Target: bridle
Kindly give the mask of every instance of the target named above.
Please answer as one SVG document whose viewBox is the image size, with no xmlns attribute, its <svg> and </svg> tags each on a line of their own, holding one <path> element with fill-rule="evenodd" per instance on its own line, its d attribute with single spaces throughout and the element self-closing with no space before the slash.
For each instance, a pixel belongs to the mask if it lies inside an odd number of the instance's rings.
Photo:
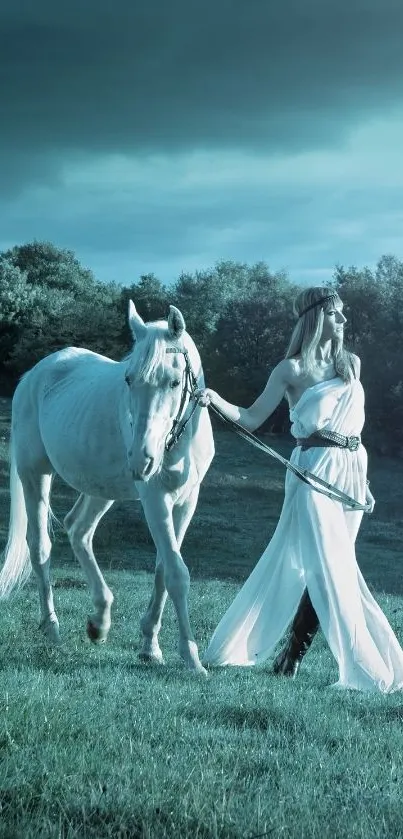
<svg viewBox="0 0 403 839">
<path fill-rule="evenodd" d="M 173 421 L 172 427 L 167 436 L 165 443 L 165 450 L 170 451 L 174 445 L 178 442 L 198 405 L 195 395 L 198 388 L 198 382 L 190 361 L 188 350 L 174 347 L 169 347 L 165 349 L 167 353 L 179 353 L 183 354 L 185 362 L 184 379 L 182 386 L 181 400 L 177 414 Z M 185 419 L 184 415 L 186 408 L 186 401 L 188 395 L 190 400 L 194 400 L 191 411 Z"/>
</svg>

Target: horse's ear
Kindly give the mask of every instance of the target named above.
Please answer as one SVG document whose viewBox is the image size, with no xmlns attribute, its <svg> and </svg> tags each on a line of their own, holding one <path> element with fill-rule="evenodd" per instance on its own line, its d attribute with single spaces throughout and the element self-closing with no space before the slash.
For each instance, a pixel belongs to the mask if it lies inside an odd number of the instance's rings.
<svg viewBox="0 0 403 839">
<path fill-rule="evenodd" d="M 168 323 L 168 328 L 170 336 L 175 339 L 179 338 L 185 330 L 186 328 L 185 322 L 182 314 L 179 309 L 172 305 L 171 304 L 169 308 Z"/>
<path fill-rule="evenodd" d="M 137 311 L 135 305 L 130 298 L 129 303 L 128 313 L 129 325 L 134 339 L 137 340 L 144 336 L 147 328 Z"/>
</svg>

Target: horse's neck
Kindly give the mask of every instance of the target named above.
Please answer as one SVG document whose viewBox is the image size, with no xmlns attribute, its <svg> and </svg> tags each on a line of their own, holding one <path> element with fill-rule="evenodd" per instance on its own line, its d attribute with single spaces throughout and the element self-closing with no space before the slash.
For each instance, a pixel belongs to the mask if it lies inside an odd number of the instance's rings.
<svg viewBox="0 0 403 839">
<path fill-rule="evenodd" d="M 170 451 L 166 452 L 164 458 L 160 476 L 162 482 L 168 491 L 177 490 L 187 484 L 197 483 L 201 481 L 209 466 L 214 455 L 214 443 L 210 419 L 207 409 L 199 407 L 193 414 L 180 437 Z M 184 418 L 192 408 L 191 400 Z"/>
</svg>

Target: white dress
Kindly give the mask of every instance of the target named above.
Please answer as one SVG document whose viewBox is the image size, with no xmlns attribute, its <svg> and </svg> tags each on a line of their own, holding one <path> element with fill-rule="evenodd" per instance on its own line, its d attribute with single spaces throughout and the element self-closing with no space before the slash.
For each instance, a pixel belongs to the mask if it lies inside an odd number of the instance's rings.
<svg viewBox="0 0 403 839">
<path fill-rule="evenodd" d="M 287 470 L 284 503 L 278 524 L 271 540 L 257 564 L 218 625 L 202 660 L 209 665 L 254 665 L 265 661 L 271 655 L 294 615 L 306 585 L 323 632 L 339 667 L 339 681 L 334 686 L 360 690 L 379 690 L 385 693 L 403 689 L 403 651 L 385 616 L 370 592 L 357 565 L 354 547 L 363 512 L 345 509 L 342 504 L 316 492 Z M 319 429 L 328 429 L 347 435 L 360 435 L 364 422 L 364 391 L 358 379 L 348 384 L 338 377 L 309 387 L 290 412 L 291 432 L 297 439 L 307 437 Z M 291 462 L 316 474 L 363 504 L 365 500 L 367 454 L 361 444 L 356 452 L 334 447 L 302 450 L 299 445 L 292 451 Z"/>
</svg>

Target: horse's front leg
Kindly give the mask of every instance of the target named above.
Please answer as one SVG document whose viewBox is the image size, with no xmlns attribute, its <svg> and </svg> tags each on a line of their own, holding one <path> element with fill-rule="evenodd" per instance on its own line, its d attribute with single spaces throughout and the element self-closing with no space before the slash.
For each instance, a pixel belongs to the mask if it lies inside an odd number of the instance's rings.
<svg viewBox="0 0 403 839">
<path fill-rule="evenodd" d="M 161 562 L 164 582 L 166 590 L 172 600 L 177 615 L 179 632 L 179 653 L 189 668 L 196 673 L 207 674 L 199 659 L 198 649 L 190 625 L 188 610 L 188 597 L 190 585 L 190 576 L 180 552 L 180 546 L 196 505 L 198 492 L 197 487 L 182 504 L 174 507 L 169 496 L 165 495 L 157 496 L 153 493 L 141 492 L 143 506 L 149 528 Z"/>
<path fill-rule="evenodd" d="M 158 639 L 158 635 L 161 627 L 162 615 L 167 597 L 167 591 L 165 585 L 163 563 L 161 558 L 157 552 L 154 586 L 147 610 L 140 622 L 140 626 L 143 638 L 142 648 L 139 653 L 139 657 L 144 661 L 152 663 L 163 664 L 163 658 Z"/>
</svg>

